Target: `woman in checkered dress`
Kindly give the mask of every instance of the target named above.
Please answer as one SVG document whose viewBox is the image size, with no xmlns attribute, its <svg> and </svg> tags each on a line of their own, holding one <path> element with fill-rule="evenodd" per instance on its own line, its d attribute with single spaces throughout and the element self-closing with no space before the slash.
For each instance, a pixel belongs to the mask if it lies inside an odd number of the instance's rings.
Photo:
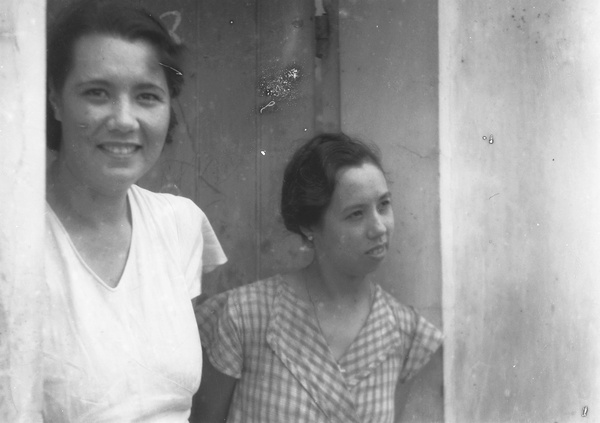
<svg viewBox="0 0 600 423">
<path fill-rule="evenodd" d="M 196 396 L 193 417 L 202 422 L 373 422 L 393 422 L 397 381 L 407 381 L 426 363 L 441 344 L 442 333 L 411 308 L 403 305 L 370 280 L 369 276 L 387 255 L 394 226 L 391 196 L 378 155 L 366 145 L 343 134 L 322 134 L 309 141 L 296 151 L 285 169 L 281 202 L 281 213 L 287 229 L 299 235 L 314 252 L 314 258 L 308 266 L 298 271 L 265 279 L 218 295 L 197 306 L 196 311 L 205 356 L 202 383 Z"/>
</svg>

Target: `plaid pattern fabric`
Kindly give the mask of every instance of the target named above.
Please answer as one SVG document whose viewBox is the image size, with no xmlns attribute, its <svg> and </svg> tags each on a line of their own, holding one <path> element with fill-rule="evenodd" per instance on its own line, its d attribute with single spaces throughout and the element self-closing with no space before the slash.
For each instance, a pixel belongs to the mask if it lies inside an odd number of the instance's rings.
<svg viewBox="0 0 600 423">
<path fill-rule="evenodd" d="M 378 286 L 370 314 L 358 335 L 339 362 L 335 361 L 320 331 L 310 304 L 296 297 L 280 275 L 214 296 L 196 307 L 196 315 L 203 345 L 213 365 L 221 372 L 238 379 L 230 409 L 228 422 L 280 423 L 285 422 L 378 422 L 394 422 L 394 392 L 398 380 L 408 380 L 424 365 L 442 342 L 441 332 L 410 308 L 402 305 Z"/>
</svg>

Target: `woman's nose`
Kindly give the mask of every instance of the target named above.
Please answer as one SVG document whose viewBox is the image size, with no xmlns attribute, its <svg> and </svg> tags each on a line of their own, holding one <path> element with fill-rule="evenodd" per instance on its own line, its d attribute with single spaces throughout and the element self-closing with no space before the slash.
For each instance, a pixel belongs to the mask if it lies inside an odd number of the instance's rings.
<svg viewBox="0 0 600 423">
<path fill-rule="evenodd" d="M 135 115 L 135 107 L 129 99 L 125 98 L 121 98 L 113 102 L 112 107 L 112 113 L 108 123 L 109 125 L 109 129 L 124 132 L 128 132 L 137 128 L 138 122 Z"/>
<path fill-rule="evenodd" d="M 370 223 L 369 232 L 369 236 L 372 238 L 377 238 L 381 236 L 387 232 L 387 227 L 385 223 L 385 217 L 379 213 L 375 213 L 372 218 Z"/>
</svg>

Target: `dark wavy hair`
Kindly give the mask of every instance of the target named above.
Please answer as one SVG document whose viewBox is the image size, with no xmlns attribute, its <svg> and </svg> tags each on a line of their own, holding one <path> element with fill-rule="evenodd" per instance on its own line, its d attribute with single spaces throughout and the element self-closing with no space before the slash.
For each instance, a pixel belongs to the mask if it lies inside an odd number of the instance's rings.
<svg viewBox="0 0 600 423">
<path fill-rule="evenodd" d="M 370 163 L 376 166 L 384 173 L 377 148 L 350 137 L 343 133 L 323 133 L 312 138 L 295 151 L 285 168 L 281 194 L 281 213 L 285 227 L 291 232 L 297 234 L 306 239 L 305 235 L 301 229 L 313 227 L 319 224 L 324 213 L 331 201 L 333 193 L 336 187 L 336 177 L 339 170 L 346 167 L 355 167 Z"/>
<path fill-rule="evenodd" d="M 164 70 L 171 98 L 176 98 L 181 91 L 183 83 L 183 60 L 184 46 L 175 42 L 159 19 L 151 13 L 125 0 L 79 0 L 61 10 L 54 21 L 49 26 L 47 48 L 47 84 L 59 92 L 64 86 L 65 81 L 73 65 L 73 57 L 75 44 L 81 37 L 92 34 L 104 34 L 123 38 L 130 41 L 145 40 L 155 47 Z M 47 102 L 46 118 L 47 126 L 47 147 L 52 150 L 59 151 L 62 136 L 61 123 L 55 119 L 48 100 Z M 172 107 L 166 142 L 172 142 L 172 130 L 178 124 Z"/>
</svg>

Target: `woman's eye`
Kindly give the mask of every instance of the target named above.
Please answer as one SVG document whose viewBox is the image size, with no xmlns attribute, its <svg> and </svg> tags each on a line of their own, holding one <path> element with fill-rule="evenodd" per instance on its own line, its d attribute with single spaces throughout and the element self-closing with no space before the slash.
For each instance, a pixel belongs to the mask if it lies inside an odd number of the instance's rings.
<svg viewBox="0 0 600 423">
<path fill-rule="evenodd" d="M 161 102 L 162 100 L 163 99 L 159 96 L 153 93 L 143 93 L 139 95 L 139 99 L 145 102 Z"/>
<path fill-rule="evenodd" d="M 363 212 L 360 210 L 358 210 L 351 213 L 347 216 L 347 219 L 351 220 L 355 220 L 360 218 L 361 216 L 362 218 Z"/>
<path fill-rule="evenodd" d="M 85 91 L 84 94 L 87 97 L 95 99 L 100 99 L 107 98 L 108 96 L 107 92 L 103 89 L 97 88 L 92 88 Z"/>
<path fill-rule="evenodd" d="M 380 202 L 379 207 L 380 211 L 386 210 L 390 208 L 391 208 L 391 200 L 387 199 Z"/>
</svg>

